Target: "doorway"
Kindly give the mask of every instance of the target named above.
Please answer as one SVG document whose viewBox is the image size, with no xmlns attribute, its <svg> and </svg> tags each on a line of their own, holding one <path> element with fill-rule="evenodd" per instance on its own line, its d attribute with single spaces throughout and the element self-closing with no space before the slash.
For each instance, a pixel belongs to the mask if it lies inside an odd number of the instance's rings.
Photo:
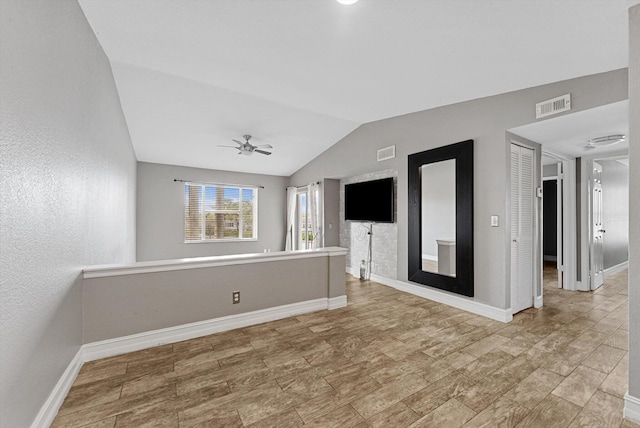
<svg viewBox="0 0 640 428">
<path fill-rule="evenodd" d="M 583 170 L 586 176 L 581 190 L 585 198 L 582 208 L 582 216 L 585 220 L 581 232 L 583 237 L 582 251 L 584 263 L 582 268 L 583 290 L 595 290 L 607 283 L 606 277 L 628 268 L 628 251 L 629 239 L 628 235 L 629 221 L 629 177 L 628 156 L 626 155 L 607 157 L 600 157 L 592 156 L 583 160 Z"/>
<path fill-rule="evenodd" d="M 564 272 L 564 238 L 563 234 L 564 220 L 564 207 L 563 162 L 548 153 L 543 153 L 542 159 L 543 193 L 542 225 L 543 255 L 543 279 L 544 283 L 555 282 L 558 288 L 564 288 L 565 277 Z"/>
</svg>

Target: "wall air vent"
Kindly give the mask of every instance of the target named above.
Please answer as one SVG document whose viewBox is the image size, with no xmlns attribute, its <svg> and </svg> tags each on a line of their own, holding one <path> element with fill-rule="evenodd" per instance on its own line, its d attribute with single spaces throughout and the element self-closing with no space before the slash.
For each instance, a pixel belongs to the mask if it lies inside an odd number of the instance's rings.
<svg viewBox="0 0 640 428">
<path fill-rule="evenodd" d="M 570 93 L 562 96 L 541 102 L 536 104 L 536 119 L 557 114 L 561 112 L 567 111 L 571 109 L 571 104 Z"/>
<path fill-rule="evenodd" d="M 388 147 L 377 150 L 377 160 L 378 162 L 390 159 L 395 158 L 395 145 L 393 145 Z"/>
</svg>

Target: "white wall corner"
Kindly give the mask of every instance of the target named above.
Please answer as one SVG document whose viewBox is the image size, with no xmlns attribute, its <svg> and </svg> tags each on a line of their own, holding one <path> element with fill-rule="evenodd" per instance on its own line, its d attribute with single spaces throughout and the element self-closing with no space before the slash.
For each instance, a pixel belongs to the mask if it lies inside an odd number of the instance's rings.
<svg viewBox="0 0 640 428">
<path fill-rule="evenodd" d="M 611 267 L 604 270 L 604 274 L 605 276 L 610 275 L 612 275 L 622 271 L 626 269 L 628 269 L 629 264 L 628 261 L 619 264 Z"/>
<path fill-rule="evenodd" d="M 334 298 L 329 298 L 327 302 L 327 308 L 330 310 L 341 308 L 347 306 L 347 298 L 346 294 L 341 296 L 333 297 Z"/>
<path fill-rule="evenodd" d="M 43 428 L 50 427 L 79 372 L 84 362 L 83 348 L 81 347 L 77 352 L 56 384 L 54 388 L 41 408 L 33 422 L 30 428 Z"/>
<path fill-rule="evenodd" d="M 543 305 L 543 297 L 541 296 L 536 296 L 534 300 L 534 307 L 537 308 L 541 308 Z"/>
<path fill-rule="evenodd" d="M 635 397 L 628 394 L 628 391 L 624 397 L 624 418 L 625 418 L 634 422 L 640 424 L 640 398 Z"/>
</svg>

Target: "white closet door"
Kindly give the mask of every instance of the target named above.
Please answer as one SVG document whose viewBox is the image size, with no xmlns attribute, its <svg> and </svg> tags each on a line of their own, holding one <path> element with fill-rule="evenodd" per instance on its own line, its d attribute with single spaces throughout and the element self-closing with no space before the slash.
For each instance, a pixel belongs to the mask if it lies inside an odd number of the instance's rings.
<svg viewBox="0 0 640 428">
<path fill-rule="evenodd" d="M 534 150 L 512 144 L 511 149 L 511 277 L 511 302 L 512 314 L 533 306 L 533 238 L 534 226 L 533 222 L 534 202 Z"/>
</svg>

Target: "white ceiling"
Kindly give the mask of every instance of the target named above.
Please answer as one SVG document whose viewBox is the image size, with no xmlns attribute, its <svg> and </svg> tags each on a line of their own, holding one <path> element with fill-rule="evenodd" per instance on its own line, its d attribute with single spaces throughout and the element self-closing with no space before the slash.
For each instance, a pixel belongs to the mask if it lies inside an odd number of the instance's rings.
<svg viewBox="0 0 640 428">
<path fill-rule="evenodd" d="M 584 150 L 589 139 L 618 134 L 628 135 L 628 101 L 622 101 L 583 111 L 511 129 L 509 131 L 543 145 L 543 148 L 555 154 L 574 158 L 594 155 L 601 156 L 628 151 L 628 140 L 611 146 L 598 147 L 592 150 Z"/>
<path fill-rule="evenodd" d="M 111 62 L 114 75 L 138 160 L 143 161 L 288 176 L 363 123 L 393 116 L 566 79 L 626 67 L 628 55 L 628 8 L 639 0 L 428 0 L 361 0 L 353 6 L 343 6 L 332 0 L 80 0 L 81 6 Z M 216 147 L 248 132 L 254 136 L 253 143 L 273 144 L 273 156 L 237 156 L 234 150 Z"/>
</svg>

